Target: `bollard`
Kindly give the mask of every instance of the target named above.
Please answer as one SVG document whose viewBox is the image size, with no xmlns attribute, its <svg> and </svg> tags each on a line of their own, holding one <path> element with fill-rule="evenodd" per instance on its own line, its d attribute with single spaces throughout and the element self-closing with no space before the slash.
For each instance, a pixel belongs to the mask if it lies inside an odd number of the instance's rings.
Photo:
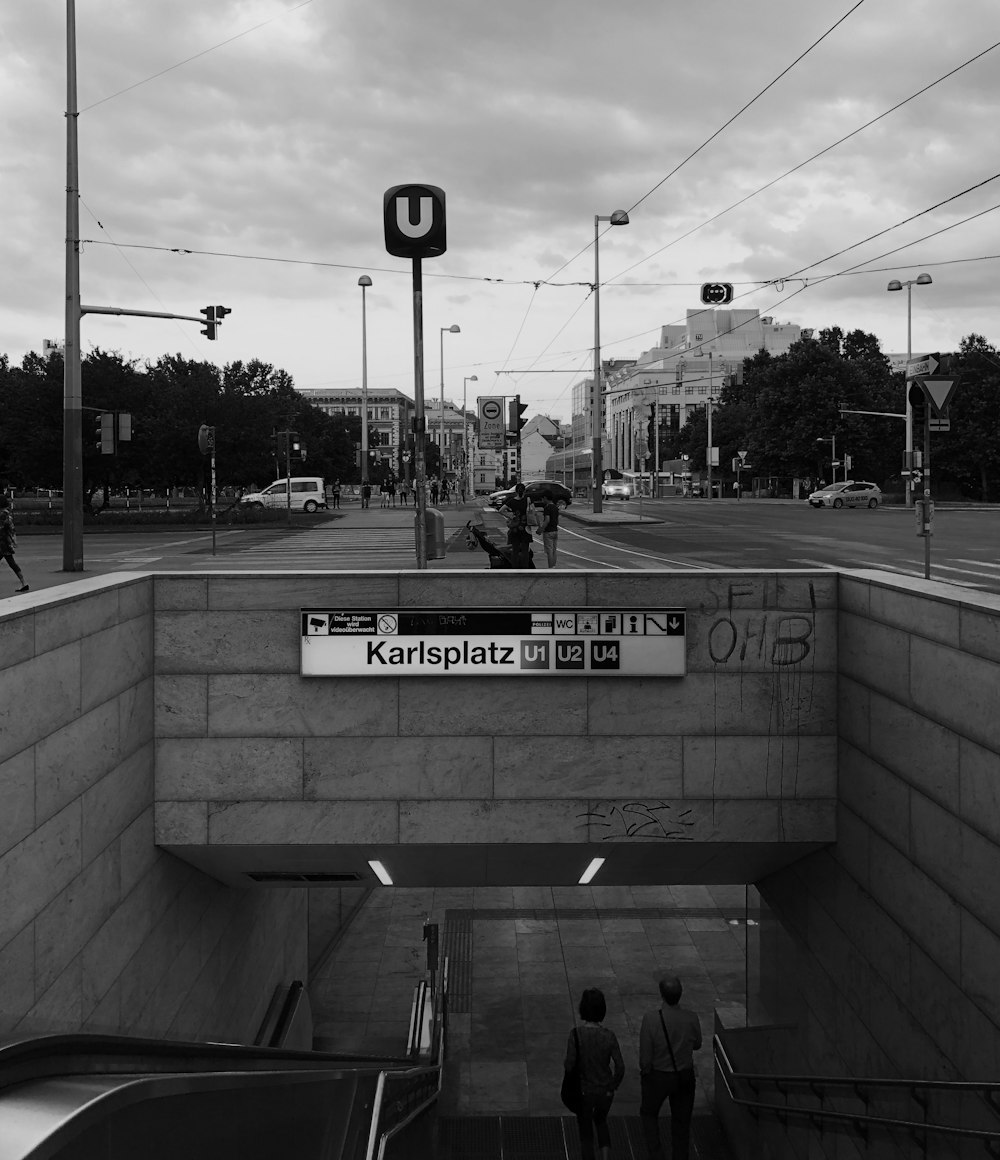
<svg viewBox="0 0 1000 1160">
<path fill-rule="evenodd" d="M 446 556 L 445 541 L 445 531 L 443 514 L 438 508 L 426 507 L 425 514 L 426 551 L 427 559 L 442 559 Z M 419 512 L 414 520 L 415 542 L 417 542 L 419 527 L 418 523 L 419 517 Z"/>
</svg>

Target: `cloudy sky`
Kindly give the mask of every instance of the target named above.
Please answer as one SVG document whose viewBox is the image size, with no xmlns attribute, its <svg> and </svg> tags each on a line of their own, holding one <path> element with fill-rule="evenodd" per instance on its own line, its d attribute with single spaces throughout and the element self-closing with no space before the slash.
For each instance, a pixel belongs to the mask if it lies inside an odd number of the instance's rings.
<svg viewBox="0 0 1000 1160">
<path fill-rule="evenodd" d="M 410 265 L 385 253 L 381 201 L 388 186 L 410 182 L 436 184 L 448 195 L 448 253 L 424 264 L 425 390 L 439 392 L 441 328 L 458 324 L 462 333 L 444 335 L 445 395 L 460 401 L 466 376 L 469 394 L 518 393 L 535 410 L 568 418 L 571 386 L 590 370 L 593 342 L 594 216 L 626 208 L 632 220 L 600 241 L 602 344 L 605 357 L 633 357 L 654 344 L 660 325 L 682 321 L 705 280 L 737 283 L 738 303 L 804 326 L 870 329 L 888 352 L 906 350 L 906 293 L 887 294 L 887 280 L 931 273 L 934 285 L 913 289 L 913 349 L 950 349 L 973 330 L 1000 344 L 1000 183 L 997 150 L 1000 2 L 996 0 L 698 0 L 420 0 L 77 0 L 83 302 L 194 315 L 208 302 L 233 308 L 216 343 L 206 342 L 195 323 L 86 316 L 82 342 L 146 361 L 170 351 L 219 363 L 259 358 L 288 370 L 299 388 L 358 385 L 361 365 L 361 273 L 367 273 L 369 384 L 414 391 Z M 7 0 L 0 18 L 0 265 L 0 349 L 15 361 L 63 331 L 65 204 L 65 0 Z"/>
</svg>

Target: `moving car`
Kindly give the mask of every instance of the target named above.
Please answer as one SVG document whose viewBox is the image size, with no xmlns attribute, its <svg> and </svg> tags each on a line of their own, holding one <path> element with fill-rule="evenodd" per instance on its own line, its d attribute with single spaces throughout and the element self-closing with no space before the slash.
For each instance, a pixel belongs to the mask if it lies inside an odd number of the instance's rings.
<svg viewBox="0 0 1000 1160">
<path fill-rule="evenodd" d="M 602 496 L 609 499 L 612 498 L 629 499 L 632 495 L 632 485 L 622 478 L 618 480 L 606 480 L 602 486 Z"/>
<path fill-rule="evenodd" d="M 878 486 L 873 483 L 864 481 L 842 481 L 827 486 L 810 494 L 808 500 L 810 505 L 817 508 L 824 507 L 841 508 L 846 507 L 867 507 L 873 509 L 877 508 L 882 499 L 882 494 Z"/>
<path fill-rule="evenodd" d="M 327 509 L 324 481 L 321 477 L 292 477 L 291 482 L 290 506 L 293 511 L 303 511 L 311 514 L 321 508 Z M 279 479 L 261 491 L 247 494 L 242 497 L 241 504 L 258 508 L 285 508 L 289 506 L 288 479 Z"/>
<path fill-rule="evenodd" d="M 525 482 L 525 493 L 530 502 L 535 503 L 540 500 L 553 499 L 561 509 L 569 506 L 572 500 L 572 493 L 570 489 L 557 481 L 545 480 L 533 480 Z M 490 506 L 499 509 L 515 494 L 514 486 L 493 493 L 488 497 L 487 502 Z"/>
</svg>

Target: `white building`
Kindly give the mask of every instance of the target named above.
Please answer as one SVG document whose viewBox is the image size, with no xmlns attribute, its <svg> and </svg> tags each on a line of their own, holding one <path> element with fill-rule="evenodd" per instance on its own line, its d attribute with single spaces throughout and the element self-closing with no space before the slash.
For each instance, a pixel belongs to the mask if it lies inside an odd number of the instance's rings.
<svg viewBox="0 0 1000 1160">
<path fill-rule="evenodd" d="M 644 439 L 653 404 L 657 407 L 659 430 L 683 427 L 692 408 L 704 407 L 710 398 L 717 400 L 726 376 L 740 371 L 744 361 L 763 349 L 775 355 L 785 353 L 801 336 L 801 327 L 791 323 L 776 323 L 771 316 L 761 317 L 756 310 L 702 308 L 688 311 L 685 326 L 662 326 L 659 345 L 641 354 L 638 359 L 608 374 L 604 431 L 609 444 L 604 467 L 629 472 L 639 466 L 634 453 L 637 433 Z"/>
</svg>

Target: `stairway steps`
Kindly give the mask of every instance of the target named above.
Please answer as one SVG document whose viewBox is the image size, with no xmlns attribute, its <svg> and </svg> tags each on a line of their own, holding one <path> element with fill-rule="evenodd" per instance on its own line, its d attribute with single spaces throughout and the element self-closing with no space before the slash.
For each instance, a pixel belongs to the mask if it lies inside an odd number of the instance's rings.
<svg viewBox="0 0 1000 1160">
<path fill-rule="evenodd" d="M 487 1116 L 438 1117 L 436 1160 L 580 1160 L 580 1149 L 575 1119 L 570 1116 L 541 1116 L 533 1117 L 494 1115 Z M 612 1116 L 608 1119 L 613 1160 L 645 1160 L 646 1154 L 639 1117 L 633 1116 Z M 732 1160 L 717 1119 L 710 1115 L 695 1115 L 692 1124 L 692 1160 Z M 661 1130 L 666 1150 L 669 1154 L 669 1120 L 661 1116 Z"/>
</svg>

